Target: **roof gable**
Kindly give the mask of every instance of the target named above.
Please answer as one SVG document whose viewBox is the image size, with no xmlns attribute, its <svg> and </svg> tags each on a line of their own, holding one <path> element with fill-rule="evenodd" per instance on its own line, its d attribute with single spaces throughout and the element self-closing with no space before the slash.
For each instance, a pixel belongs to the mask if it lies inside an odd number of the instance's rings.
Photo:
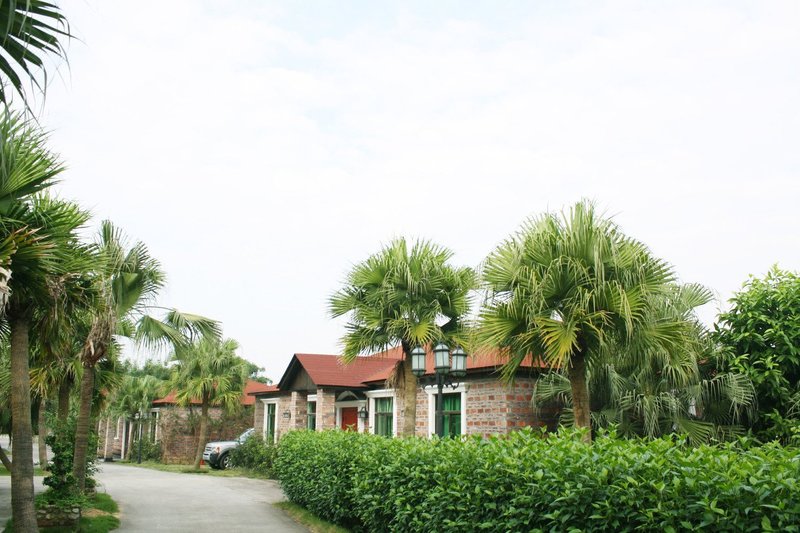
<svg viewBox="0 0 800 533">
<path fill-rule="evenodd" d="M 307 374 L 312 384 L 316 387 L 337 387 L 358 389 L 367 387 L 364 382 L 366 378 L 379 372 L 384 372 L 389 374 L 400 358 L 403 352 L 388 351 L 378 356 L 358 357 L 350 363 L 346 364 L 342 362 L 340 356 L 321 354 L 295 354 L 285 372 L 278 385 L 279 390 L 295 390 L 294 386 L 303 373 Z M 303 384 L 302 388 L 307 389 L 307 385 Z"/>
</svg>

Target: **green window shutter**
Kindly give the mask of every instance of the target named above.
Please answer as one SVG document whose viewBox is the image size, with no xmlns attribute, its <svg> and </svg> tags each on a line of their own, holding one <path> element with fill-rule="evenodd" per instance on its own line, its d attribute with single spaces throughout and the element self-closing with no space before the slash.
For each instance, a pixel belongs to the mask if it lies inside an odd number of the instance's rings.
<svg viewBox="0 0 800 533">
<path fill-rule="evenodd" d="M 392 436 L 393 432 L 393 398 L 389 397 L 385 398 L 375 398 L 375 434 L 385 436 Z"/>
<path fill-rule="evenodd" d="M 271 443 L 275 441 L 275 424 L 276 404 L 272 403 L 267 404 L 267 408 L 266 417 L 267 421 L 266 426 L 266 436 L 267 442 Z"/>
<path fill-rule="evenodd" d="M 316 401 L 311 401 L 313 402 L 308 402 L 307 413 L 307 429 L 312 430 L 316 430 Z"/>
<path fill-rule="evenodd" d="M 445 437 L 462 435 L 461 420 L 461 393 L 453 393 L 451 394 L 445 394 L 443 400 L 443 433 Z"/>
</svg>

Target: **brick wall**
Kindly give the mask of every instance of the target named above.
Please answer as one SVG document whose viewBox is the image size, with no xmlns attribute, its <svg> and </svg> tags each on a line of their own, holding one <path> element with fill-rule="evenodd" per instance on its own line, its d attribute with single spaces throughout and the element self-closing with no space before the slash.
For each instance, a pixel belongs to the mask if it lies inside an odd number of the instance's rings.
<svg viewBox="0 0 800 533">
<path fill-rule="evenodd" d="M 496 377 L 471 380 L 467 384 L 466 402 L 467 434 L 489 435 L 494 434 L 503 434 L 522 427 L 539 425 L 531 404 L 533 388 L 536 378 L 519 378 L 511 385 L 505 385 Z"/>
<path fill-rule="evenodd" d="M 317 431 L 321 431 L 325 429 L 331 429 L 336 427 L 335 396 L 334 390 L 318 388 L 317 391 Z"/>
<path fill-rule="evenodd" d="M 292 418 L 284 418 L 284 413 L 290 410 L 291 398 L 290 396 L 282 396 L 278 399 L 278 403 L 276 409 L 276 415 L 277 437 L 278 439 L 292 428 Z"/>
<path fill-rule="evenodd" d="M 428 437 L 433 431 L 428 429 L 429 403 L 429 395 L 425 392 L 423 388 L 419 387 L 418 389 L 416 401 L 416 427 L 415 432 L 417 436 Z"/>
<path fill-rule="evenodd" d="M 264 430 L 264 426 L 265 406 L 263 402 L 260 398 L 256 398 L 254 409 L 254 426 L 255 430 L 258 435 L 263 435 Z"/>
<path fill-rule="evenodd" d="M 199 434 L 199 409 L 194 409 L 192 415 L 188 408 L 166 407 L 159 411 L 159 428 L 158 433 L 162 451 L 162 462 L 168 464 L 189 464 L 193 461 L 197 449 Z M 209 413 L 210 420 L 208 435 L 205 442 L 228 440 L 233 440 L 250 427 L 254 419 L 253 408 L 251 407 L 234 414 L 226 414 L 219 408 L 210 408 Z"/>
<path fill-rule="evenodd" d="M 293 429 L 305 429 L 307 426 L 307 415 L 308 405 L 307 394 L 303 392 L 294 391 L 291 393 L 290 400 L 289 411 L 291 412 L 292 416 L 290 427 Z"/>
</svg>

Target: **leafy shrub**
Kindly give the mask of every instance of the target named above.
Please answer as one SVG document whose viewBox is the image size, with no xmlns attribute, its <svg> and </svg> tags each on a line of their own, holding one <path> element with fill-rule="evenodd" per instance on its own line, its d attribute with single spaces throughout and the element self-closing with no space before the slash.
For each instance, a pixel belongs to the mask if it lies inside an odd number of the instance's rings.
<svg viewBox="0 0 800 533">
<path fill-rule="evenodd" d="M 79 499 L 77 483 L 73 473 L 73 462 L 76 420 L 72 415 L 65 423 L 55 419 L 51 420 L 50 425 L 51 431 L 44 440 L 51 450 L 51 460 L 48 466 L 49 475 L 43 479 L 43 484 L 49 488 L 38 501 L 42 503 L 56 504 L 64 508 L 73 507 L 75 498 Z M 95 457 L 92 453 L 87 455 L 85 485 L 88 492 L 95 488 L 96 483 L 92 476 L 96 472 Z M 88 449 L 93 450 L 97 448 L 97 437 L 95 432 L 90 430 L 88 444 Z"/>
<path fill-rule="evenodd" d="M 260 436 L 253 434 L 241 444 L 230 452 L 229 451 L 232 464 L 237 467 L 246 468 L 260 473 L 268 477 L 272 477 L 275 457 L 277 452 L 277 447 L 273 444 L 267 443 Z"/>
<path fill-rule="evenodd" d="M 391 439 L 346 432 L 290 432 L 279 441 L 276 471 L 288 498 L 324 518 L 355 529 L 371 531 L 430 531 L 433 524 L 437 530 L 492 531 L 568 530 L 575 527 L 586 531 L 679 530 L 702 528 L 717 531 L 769 530 L 800 531 L 800 460 L 795 451 L 774 444 L 758 447 L 732 443 L 721 446 L 689 447 L 673 439 L 643 440 L 617 439 L 613 433 L 601 435 L 589 446 L 568 431 L 543 438 L 540 432 L 523 430 L 506 437 L 432 440 L 416 439 Z"/>
<path fill-rule="evenodd" d="M 162 457 L 162 450 L 161 443 L 152 441 L 146 437 L 141 442 L 141 455 L 142 461 L 147 461 L 160 462 Z M 134 441 L 131 452 L 131 461 L 138 461 L 139 447 L 139 441 Z"/>
</svg>

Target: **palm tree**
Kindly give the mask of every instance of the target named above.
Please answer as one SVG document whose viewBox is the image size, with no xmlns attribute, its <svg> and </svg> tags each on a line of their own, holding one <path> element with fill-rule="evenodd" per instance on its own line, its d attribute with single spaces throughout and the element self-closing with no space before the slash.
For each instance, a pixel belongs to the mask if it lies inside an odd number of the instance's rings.
<svg viewBox="0 0 800 533">
<path fill-rule="evenodd" d="M 140 414 L 149 410 L 153 400 L 157 398 L 165 386 L 165 382 L 151 375 L 136 375 L 126 374 L 122 379 L 120 386 L 116 388 L 110 400 L 109 407 L 109 419 L 116 416 L 122 417 L 126 424 Z M 130 453 L 132 438 L 131 438 L 126 448 Z M 107 430 L 105 438 L 110 439 L 109 434 Z M 108 448 L 108 441 L 104 447 Z M 132 431 L 128 435 L 132 437 Z"/>
<path fill-rule="evenodd" d="M 186 406 L 199 399 L 201 406 L 200 427 L 194 465 L 194 469 L 199 469 L 208 432 L 209 407 L 213 405 L 223 407 L 227 410 L 238 409 L 250 369 L 250 364 L 235 353 L 238 348 L 238 343 L 231 339 L 222 340 L 212 337 L 204 337 L 189 347 L 180 348 L 175 351 L 174 358 L 176 365 L 169 382 L 169 388 L 176 390 L 177 405 Z"/>
<path fill-rule="evenodd" d="M 146 247 L 141 241 L 129 246 L 126 236 L 109 221 L 103 221 L 96 247 L 94 288 L 99 296 L 93 313 L 91 326 L 80 355 L 83 370 L 80 393 L 73 462 L 74 475 L 80 489 L 84 491 L 86 462 L 94 385 L 94 368 L 114 350 L 114 336 L 135 337 L 141 341 L 156 345 L 184 346 L 201 334 L 217 334 L 217 322 L 196 315 L 186 314 L 172 309 L 163 320 L 147 315 L 148 311 L 155 308 L 153 302 L 164 281 L 164 275 L 158 262 L 150 256 Z"/>
<path fill-rule="evenodd" d="M 56 287 L 60 278 L 70 275 L 61 269 L 72 264 L 69 254 L 78 248 L 76 230 L 88 220 L 88 214 L 73 204 L 41 196 L 13 207 L 5 224 L 6 235 L 27 235 L 18 241 L 11 259 L 12 273 L 9 285 L 10 293 L 5 317 L 10 330 L 11 367 L 12 435 L 15 447 L 12 482 L 12 505 L 15 527 L 22 531 L 36 531 L 36 520 L 33 507 L 33 471 L 29 365 L 29 337 L 38 310 L 58 304 Z"/>
<path fill-rule="evenodd" d="M 643 328 L 656 326 L 648 320 L 651 303 L 667 296 L 675 278 L 672 268 L 666 263 L 654 257 L 645 245 L 624 235 L 614 223 L 598 214 L 592 203 L 583 200 L 562 216 L 546 214 L 525 224 L 521 230 L 502 244 L 487 258 L 483 270 L 483 278 L 488 289 L 488 301 L 480 313 L 478 338 L 484 346 L 501 349 L 508 359 L 504 367 L 504 376 L 510 380 L 526 356 L 533 353 L 551 367 L 563 370 L 568 375 L 575 426 L 582 428 L 591 428 L 591 413 L 588 376 L 591 368 L 609 355 L 610 348 L 621 350 L 610 355 L 617 362 L 642 367 L 649 362 L 651 351 L 635 349 L 636 334 Z M 663 336 L 664 342 L 677 343 L 683 339 L 683 325 L 666 322 L 658 325 L 658 334 Z M 588 431 L 584 438 L 589 442 L 592 436 Z"/>
<path fill-rule="evenodd" d="M 8 0 L 0 4 L 0 47 L 3 53 L 0 62 L 0 103 L 7 107 L 11 99 L 10 92 L 19 94 L 28 106 L 24 78 L 43 93 L 47 83 L 47 72 L 44 62 L 44 54 L 52 54 L 59 58 L 65 55 L 62 40 L 70 37 L 67 21 L 54 3 L 40 0 Z M 41 73 L 42 81 L 37 75 L 37 71 Z"/>
<path fill-rule="evenodd" d="M 698 443 L 734 436 L 742 432 L 741 422 L 752 414 L 755 398 L 753 386 L 743 374 L 717 372 L 714 366 L 714 347 L 707 332 L 694 315 L 694 308 L 711 300 L 711 292 L 699 285 L 676 286 L 671 297 L 652 303 L 643 327 L 637 328 L 630 342 L 623 346 L 610 346 L 592 366 L 588 378 L 593 409 L 592 422 L 595 427 L 616 426 L 622 435 L 655 437 L 676 432 L 686 434 L 691 442 Z M 541 377 L 534 388 L 534 403 L 538 406 L 553 403 L 564 407 L 561 420 L 566 426 L 574 423 L 569 379 L 562 372 L 551 372 Z M 620 356 L 627 348 L 648 351 L 645 364 L 638 358 Z M 671 332 L 666 335 L 661 334 L 665 327 Z"/>
<path fill-rule="evenodd" d="M 330 297 L 329 308 L 332 318 L 349 315 L 346 334 L 342 338 L 344 362 L 352 362 L 358 355 L 381 351 L 399 344 L 404 352 L 404 361 L 396 371 L 396 376 L 402 384 L 403 398 L 401 417 L 403 422 L 401 435 L 413 436 L 415 431 L 417 379 L 412 372 L 410 354 L 414 347 L 427 345 L 439 341 L 447 341 L 462 345 L 466 342 L 464 319 L 470 308 L 470 291 L 477 286 L 476 274 L 471 268 L 450 266 L 448 262 L 452 257 L 452 252 L 426 241 L 418 241 L 409 249 L 405 239 L 400 238 L 393 241 L 381 251 L 354 267 L 347 277 L 345 287 Z"/>
</svg>

